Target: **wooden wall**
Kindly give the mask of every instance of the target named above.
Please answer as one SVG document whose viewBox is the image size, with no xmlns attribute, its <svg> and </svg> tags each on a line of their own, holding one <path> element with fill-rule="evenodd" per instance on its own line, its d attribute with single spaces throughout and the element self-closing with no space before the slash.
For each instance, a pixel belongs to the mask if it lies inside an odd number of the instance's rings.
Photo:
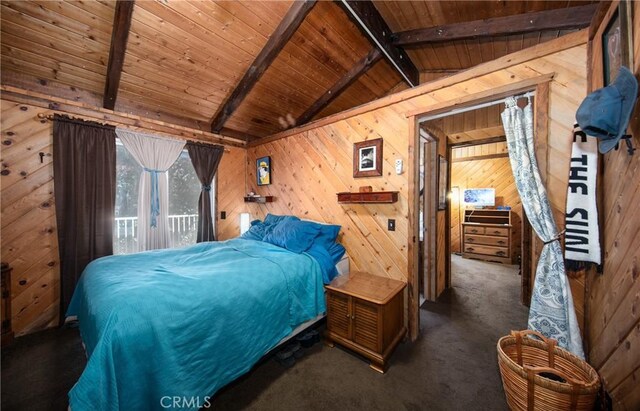
<svg viewBox="0 0 640 411">
<path fill-rule="evenodd" d="M 513 264 L 517 264 L 520 253 L 521 241 L 522 205 L 515 185 L 507 151 L 506 143 L 493 143 L 460 148 L 453 148 L 452 153 L 452 165 L 451 188 L 457 187 L 461 199 L 465 189 L 488 187 L 496 189 L 496 206 L 512 206 L 512 249 L 511 258 Z M 464 204 L 460 210 L 454 206 L 452 198 L 451 233 L 451 252 L 460 252 L 461 239 L 460 234 L 461 230 L 460 221 L 464 212 Z"/>
<path fill-rule="evenodd" d="M 386 97 L 374 102 L 272 137 L 262 144 L 248 149 L 247 190 L 255 189 L 262 194 L 277 196 L 276 202 L 265 205 L 252 205 L 252 215 L 259 217 L 268 212 L 288 213 L 343 225 L 343 240 L 356 268 L 403 280 L 407 280 L 408 216 L 408 178 L 406 172 L 399 176 L 394 173 L 393 161 L 400 157 L 407 165 L 409 125 L 406 113 L 441 108 L 446 102 L 545 74 L 555 73 L 550 89 L 549 139 L 541 144 L 548 148 L 548 155 L 543 164 L 547 173 L 549 196 L 558 224 L 562 229 L 568 177 L 572 127 L 577 107 L 586 94 L 586 63 L 586 46 L 587 36 L 584 30 L 448 77 Z M 384 177 L 359 179 L 352 178 L 352 154 L 354 142 L 375 138 L 384 138 Z M 342 205 L 337 203 L 335 195 L 339 191 L 356 190 L 362 185 L 371 185 L 375 188 L 400 191 L 399 202 L 392 205 Z M 257 189 L 254 184 L 256 157 L 272 155 L 274 184 Z M 571 280 L 578 314 L 581 320 L 584 289 L 584 280 L 579 278 Z M 396 218 L 396 232 L 386 231 L 387 218 Z"/>
<path fill-rule="evenodd" d="M 393 131 L 406 129 L 407 120 L 386 111 L 371 113 L 298 134 L 247 150 L 247 189 L 263 194 L 276 196 L 275 201 L 264 205 L 253 204 L 249 207 L 252 217 L 261 218 L 267 213 L 296 215 L 303 218 L 340 224 L 343 228 L 341 240 L 351 256 L 352 268 L 394 278 L 405 278 L 407 265 L 406 238 L 408 228 L 406 216 L 407 204 L 407 172 L 397 176 L 394 171 L 394 160 L 399 158 L 407 161 L 407 135 Z M 383 152 L 384 160 L 382 177 L 353 179 L 352 174 L 353 142 L 384 137 Z M 371 185 L 375 191 L 387 190 L 400 191 L 399 200 L 396 204 L 367 205 L 351 204 L 337 204 L 336 192 L 357 191 L 359 186 Z M 273 185 L 256 187 L 255 160 L 264 155 L 271 155 Z M 396 219 L 396 232 L 386 231 L 388 218 Z"/>
<path fill-rule="evenodd" d="M 1 215 L 1 260 L 12 265 L 12 325 L 17 336 L 26 334 L 56 325 L 58 321 L 59 303 L 59 261 L 55 213 L 52 155 L 52 122 L 38 118 L 38 113 L 50 114 L 51 110 L 6 100 L 0 100 L 0 131 L 1 135 L 0 154 L 2 166 L 0 199 Z M 227 210 L 227 220 L 218 220 L 218 235 L 222 240 L 239 235 L 239 213 L 243 211 L 244 178 L 246 149 L 236 147 L 228 147 L 229 152 L 225 152 L 218 174 L 218 210 Z M 46 154 L 40 162 L 40 151 Z"/>
<path fill-rule="evenodd" d="M 0 201 L 1 205 L 1 227 L 2 231 L 1 258 L 12 266 L 12 327 L 17 336 L 42 329 L 57 324 L 59 308 L 59 261 L 53 185 L 52 144 L 52 128 L 50 122 L 37 119 L 37 113 L 48 110 L 2 100 L 0 104 L 2 141 L 0 155 L 2 164 Z M 39 152 L 46 153 L 41 163 Z"/>
<path fill-rule="evenodd" d="M 225 240 L 240 236 L 240 213 L 247 211 L 243 198 L 246 193 L 245 188 L 246 152 L 245 148 L 228 147 L 229 151 L 224 153 L 217 174 L 217 187 L 216 228 L 218 240 Z M 221 220 L 221 213 L 223 210 L 226 214 L 226 218 Z"/>
<path fill-rule="evenodd" d="M 589 323 L 589 360 L 599 373 L 606 389 L 612 397 L 615 410 L 640 410 L 640 215 L 637 208 L 640 203 L 640 157 L 637 152 L 630 157 L 622 143 L 622 149 L 604 154 L 604 168 L 599 188 L 602 201 L 600 205 L 602 245 L 604 252 L 604 274 L 591 273 L 589 277 L 589 299 L 587 303 Z M 609 17 L 605 17 L 604 22 L 596 33 L 593 43 L 591 89 L 595 90 L 603 86 L 600 35 Z M 632 69 L 638 79 L 640 71 L 640 2 L 632 2 L 634 9 L 634 61 Z M 640 104 L 636 103 L 630 126 L 635 147 L 640 147 Z M 614 1 L 609 11 L 609 16 L 616 6 Z"/>
</svg>

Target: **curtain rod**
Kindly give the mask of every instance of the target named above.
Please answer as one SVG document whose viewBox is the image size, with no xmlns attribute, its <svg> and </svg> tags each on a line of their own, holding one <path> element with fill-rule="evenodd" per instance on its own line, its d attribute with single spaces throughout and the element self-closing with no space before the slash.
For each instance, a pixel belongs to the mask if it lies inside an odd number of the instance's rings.
<svg viewBox="0 0 640 411">
<path fill-rule="evenodd" d="M 79 118 L 72 117 L 65 115 L 57 114 L 57 119 L 54 114 L 50 114 L 38 113 L 36 116 L 42 120 L 46 120 L 53 121 L 53 120 L 85 125 L 95 127 L 115 130 L 116 126 L 107 123 L 103 123 L 92 120 L 86 120 Z M 208 142 L 187 139 L 183 139 L 188 143 L 203 144 L 215 146 L 218 145 L 224 148 L 224 152 L 231 152 L 231 150 L 225 147 L 221 144 L 216 144 Z M 159 133 L 152 131 L 160 136 L 167 135 L 171 135 L 167 133 Z"/>
<path fill-rule="evenodd" d="M 115 126 L 98 122 L 91 120 L 86 120 L 65 115 L 56 114 L 58 115 L 48 115 L 45 119 L 64 122 L 86 126 L 108 129 L 115 129 Z M 38 116 L 40 118 L 45 117 L 42 113 L 39 113 Z"/>
<path fill-rule="evenodd" d="M 429 115 L 419 118 L 418 121 L 419 123 L 423 122 L 442 118 L 457 114 L 463 113 L 504 103 L 505 98 L 500 99 L 484 103 L 477 104 L 472 106 L 459 108 L 451 110 L 450 111 L 433 115 Z M 523 98 L 527 98 L 535 96 L 535 91 L 531 91 L 519 95 L 511 96 L 517 99 Z"/>
</svg>

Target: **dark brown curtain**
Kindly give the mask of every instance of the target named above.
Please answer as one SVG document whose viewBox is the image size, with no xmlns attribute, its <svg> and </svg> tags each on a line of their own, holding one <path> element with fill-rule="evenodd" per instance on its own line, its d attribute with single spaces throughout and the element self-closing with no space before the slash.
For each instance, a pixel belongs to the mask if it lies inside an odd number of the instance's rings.
<svg viewBox="0 0 640 411">
<path fill-rule="evenodd" d="M 211 213 L 211 197 L 210 195 L 212 182 L 224 152 L 224 148 L 220 146 L 192 142 L 188 142 L 187 149 L 196 173 L 202 185 L 202 190 L 199 197 L 199 204 L 198 213 L 199 219 L 197 237 L 197 242 L 211 241 L 215 241 L 215 236 L 213 224 L 213 217 Z"/>
<path fill-rule="evenodd" d="M 78 120 L 56 115 L 53 126 L 53 150 L 54 184 L 59 246 L 61 278 L 61 322 L 64 322 L 64 317 L 78 280 L 87 264 L 96 258 L 113 254 L 113 230 L 116 184 L 116 136 L 114 127 Z"/>
</svg>

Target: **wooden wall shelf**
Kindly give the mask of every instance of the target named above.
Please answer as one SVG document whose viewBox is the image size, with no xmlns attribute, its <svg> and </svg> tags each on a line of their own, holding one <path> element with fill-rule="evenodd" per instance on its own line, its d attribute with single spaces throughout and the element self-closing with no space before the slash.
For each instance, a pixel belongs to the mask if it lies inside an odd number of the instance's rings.
<svg viewBox="0 0 640 411">
<path fill-rule="evenodd" d="M 380 192 L 345 192 L 337 193 L 338 203 L 394 203 L 398 201 L 398 191 L 382 191 Z"/>
<path fill-rule="evenodd" d="M 245 196 L 244 198 L 244 202 L 264 203 L 273 202 L 274 198 L 273 196 L 261 196 L 257 197 L 249 196 Z"/>
</svg>

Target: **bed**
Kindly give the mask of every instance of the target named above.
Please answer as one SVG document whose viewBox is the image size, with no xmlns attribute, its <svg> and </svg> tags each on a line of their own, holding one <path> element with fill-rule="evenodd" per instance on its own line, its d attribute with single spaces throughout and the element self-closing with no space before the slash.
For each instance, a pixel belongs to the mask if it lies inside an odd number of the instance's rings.
<svg viewBox="0 0 640 411">
<path fill-rule="evenodd" d="M 88 265 L 78 284 L 67 313 L 68 317 L 77 317 L 88 360 L 85 370 L 69 394 L 71 410 L 158 409 L 178 397 L 181 409 L 199 409 L 217 390 L 246 372 L 264 355 L 308 324 L 321 318 L 325 312 L 323 269 L 317 259 L 305 252 L 297 253 L 267 242 L 238 238 L 228 241 L 203 243 L 180 249 L 162 250 L 101 258 Z"/>
</svg>

